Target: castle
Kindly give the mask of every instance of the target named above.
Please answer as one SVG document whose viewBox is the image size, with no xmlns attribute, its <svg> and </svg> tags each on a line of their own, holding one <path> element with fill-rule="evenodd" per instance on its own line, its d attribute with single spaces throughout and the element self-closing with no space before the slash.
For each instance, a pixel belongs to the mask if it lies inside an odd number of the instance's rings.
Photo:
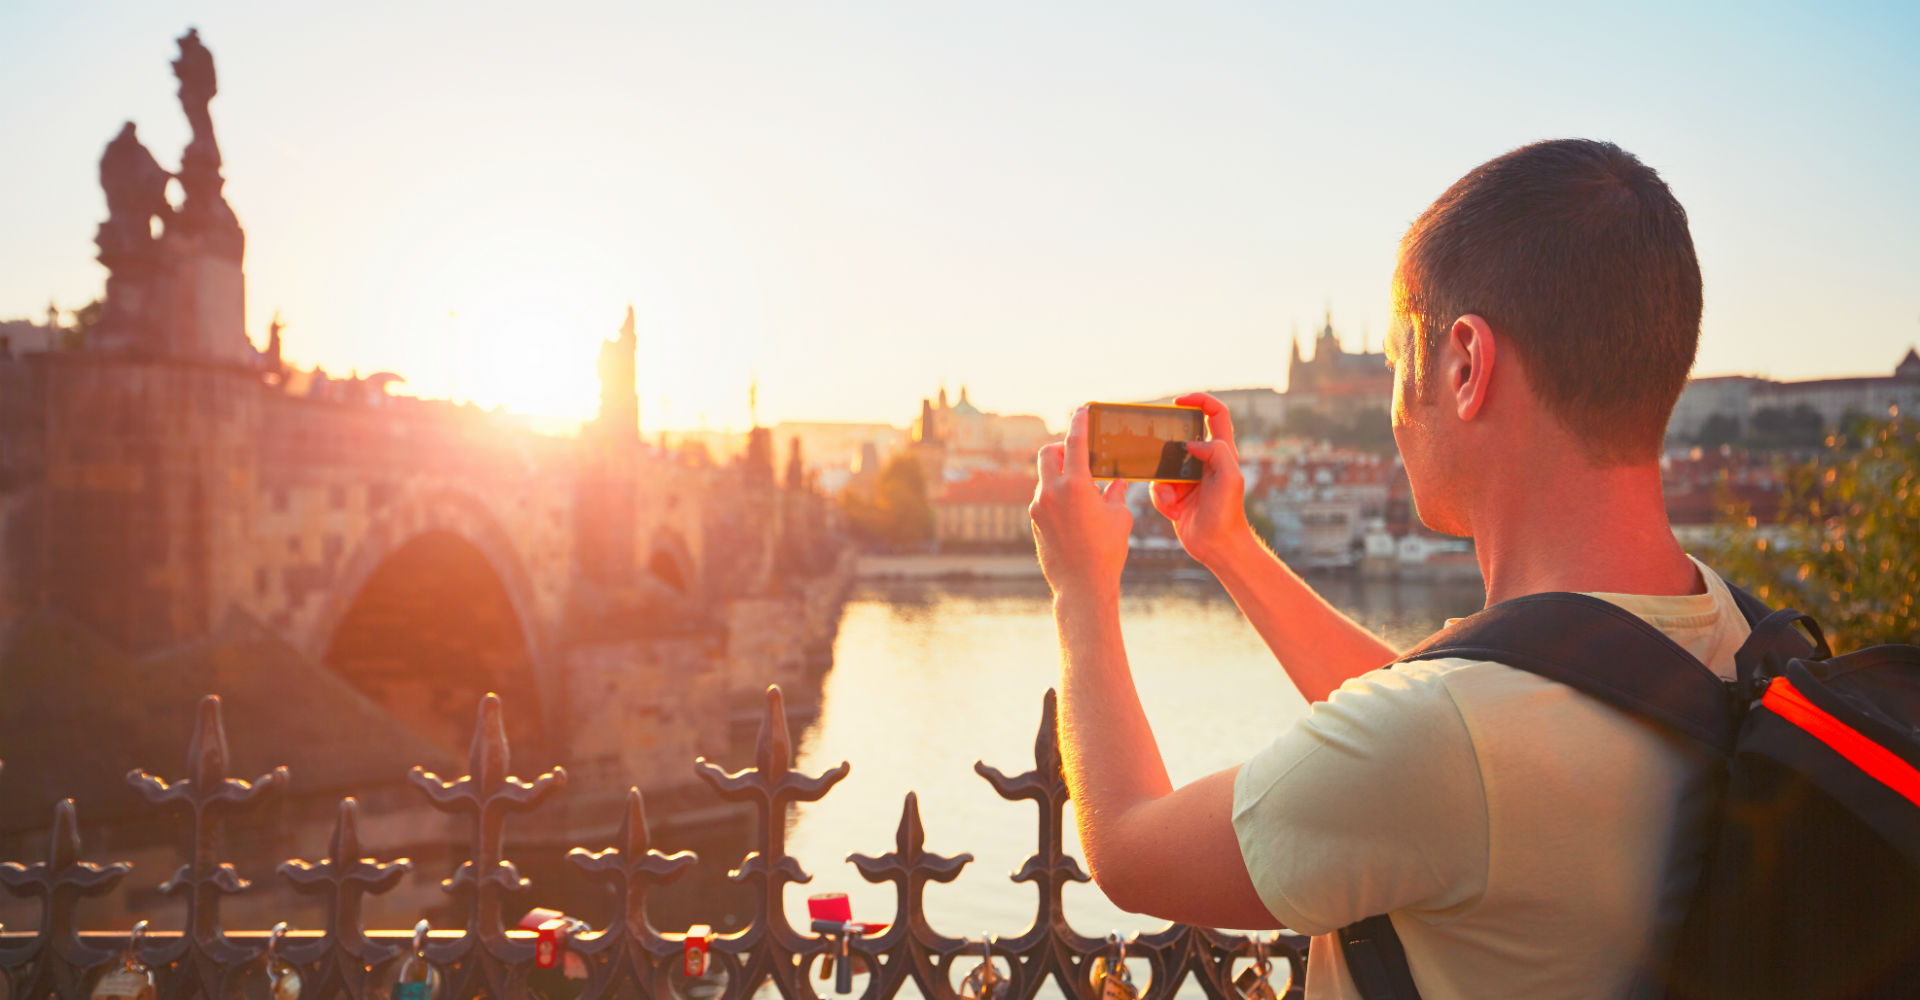
<svg viewBox="0 0 1920 1000">
<path fill-rule="evenodd" d="M 1392 374 L 1382 353 L 1361 352 L 1349 353 L 1344 350 L 1333 328 L 1329 309 L 1323 326 L 1316 339 L 1311 360 L 1303 359 L 1297 334 L 1293 337 L 1286 394 L 1287 410 L 1304 409 L 1333 420 L 1349 423 L 1369 411 L 1386 412 L 1390 406 L 1392 394 Z"/>
</svg>

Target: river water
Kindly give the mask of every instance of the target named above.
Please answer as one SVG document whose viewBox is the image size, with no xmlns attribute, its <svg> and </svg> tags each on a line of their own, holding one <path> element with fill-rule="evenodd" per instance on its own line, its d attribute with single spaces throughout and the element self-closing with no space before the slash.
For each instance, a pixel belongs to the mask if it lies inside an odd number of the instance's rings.
<svg viewBox="0 0 1920 1000">
<path fill-rule="evenodd" d="M 1036 887 L 1007 879 L 1035 849 L 1035 805 L 1002 801 L 971 768 L 980 759 L 1012 775 L 1031 769 L 1044 692 L 1057 683 L 1058 655 L 1049 595 L 1042 581 L 864 583 L 857 587 L 845 609 L 817 720 L 799 735 L 798 766 L 808 774 L 851 760 L 851 774 L 821 802 L 799 805 L 791 821 L 789 848 L 815 880 L 789 890 L 787 904 L 795 926 L 805 926 L 805 898 L 811 892 L 847 892 L 856 920 L 892 920 L 893 887 L 868 885 L 844 857 L 890 852 L 905 793 L 917 791 L 929 852 L 975 856 L 954 883 L 930 886 L 925 895 L 933 928 L 952 937 L 1013 936 L 1030 926 L 1038 903 Z M 1304 702 L 1225 591 L 1209 579 L 1128 579 L 1122 602 L 1123 629 L 1136 682 L 1172 779 L 1178 784 L 1235 764 L 1265 745 L 1304 711 Z M 1410 645 L 1450 617 L 1471 613 L 1483 602 L 1479 586 L 1330 580 L 1323 591 L 1338 606 L 1400 646 Z M 1116 909 L 1090 884 L 1068 886 L 1065 902 L 1072 925 L 1089 935 L 1157 929 L 1163 923 Z M 1068 852 L 1079 856 L 1069 805 Z"/>
</svg>

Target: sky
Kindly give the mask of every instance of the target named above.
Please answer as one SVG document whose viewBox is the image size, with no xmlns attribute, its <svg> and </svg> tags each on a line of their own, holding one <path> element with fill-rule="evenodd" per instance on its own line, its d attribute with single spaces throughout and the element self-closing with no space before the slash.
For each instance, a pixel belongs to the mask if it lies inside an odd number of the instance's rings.
<svg viewBox="0 0 1920 1000">
<path fill-rule="evenodd" d="M 101 293 L 92 235 L 106 213 L 96 171 L 101 148 L 128 119 L 164 166 L 175 168 L 188 134 L 170 67 L 178 35 L 195 25 L 217 61 L 220 93 L 211 104 L 231 203 L 247 233 L 248 331 L 261 344 L 276 310 L 285 319 L 288 360 L 340 372 L 400 372 L 410 391 L 553 417 L 590 417 L 597 398 L 594 357 L 631 302 L 638 316 L 642 427 L 746 427 L 755 382 L 759 419 L 907 422 L 942 384 L 991 411 L 1039 413 L 1057 428 L 1078 402 L 1284 383 L 1291 332 L 1309 343 L 1327 308 L 1348 349 L 1380 345 L 1397 238 L 1432 199 L 1473 165 L 1534 139 L 1575 136 L 1615 140 L 1661 172 L 1688 210 L 1706 285 L 1697 375 L 1747 373 L 1786 379 L 1888 372 L 1920 335 L 1920 3 L 1381 3 L 566 3 L 264 4 L 5 0 L 0 23 L 0 318 L 42 316 L 49 298 L 71 310 Z"/>
</svg>

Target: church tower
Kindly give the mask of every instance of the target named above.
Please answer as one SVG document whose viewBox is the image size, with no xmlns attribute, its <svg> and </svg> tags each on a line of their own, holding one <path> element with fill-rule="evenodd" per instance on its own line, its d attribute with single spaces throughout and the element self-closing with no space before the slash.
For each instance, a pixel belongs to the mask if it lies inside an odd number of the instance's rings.
<svg viewBox="0 0 1920 1000">
<path fill-rule="evenodd" d="M 600 431 L 608 440 L 624 443 L 637 443 L 639 439 L 639 411 L 637 393 L 637 338 L 634 308 L 629 304 L 622 324 L 615 339 L 601 342 L 597 367 L 600 384 L 600 402 L 596 421 Z"/>
<path fill-rule="evenodd" d="M 1288 370 L 1288 391 L 1290 392 L 1302 386 L 1304 373 L 1297 324 L 1294 325 L 1291 335 L 1291 346 Z"/>
</svg>

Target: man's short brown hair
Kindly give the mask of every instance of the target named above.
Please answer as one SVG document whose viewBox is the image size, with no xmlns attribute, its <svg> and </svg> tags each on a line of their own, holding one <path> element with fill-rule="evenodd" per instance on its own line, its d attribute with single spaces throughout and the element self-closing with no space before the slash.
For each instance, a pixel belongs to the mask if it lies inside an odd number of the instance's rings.
<svg viewBox="0 0 1920 1000">
<path fill-rule="evenodd" d="M 1702 305 L 1701 277 L 1684 210 L 1655 171 L 1612 143 L 1567 138 L 1533 143 L 1486 162 L 1457 181 L 1416 220 L 1402 240 L 1394 304 L 1414 322 L 1421 378 L 1456 317 L 1479 314 L 1513 349 L 1544 405 L 1582 442 L 1593 461 L 1610 465 L 1651 460 L 1658 455 L 1670 413 L 1695 358 Z"/>
</svg>

